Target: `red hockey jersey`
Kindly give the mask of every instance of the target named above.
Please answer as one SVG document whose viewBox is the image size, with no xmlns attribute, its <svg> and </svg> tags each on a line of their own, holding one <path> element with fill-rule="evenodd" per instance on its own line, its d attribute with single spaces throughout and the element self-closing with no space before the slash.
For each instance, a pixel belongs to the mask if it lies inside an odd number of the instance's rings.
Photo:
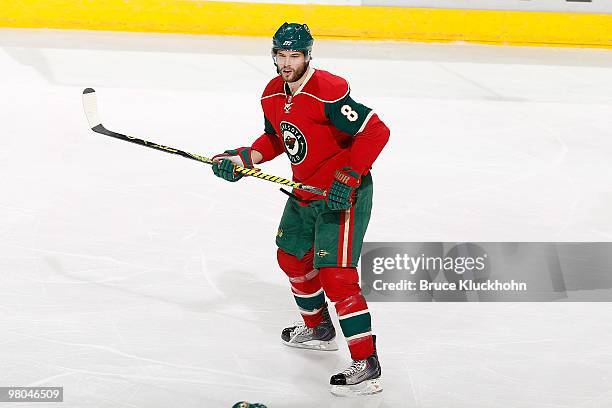
<svg viewBox="0 0 612 408">
<path fill-rule="evenodd" d="M 348 165 L 361 174 L 367 173 L 389 138 L 389 130 L 371 109 L 353 100 L 350 95 L 350 88 L 347 81 L 326 71 L 310 68 L 300 88 L 292 95 L 287 84 L 278 76 L 271 80 L 265 89 L 261 98 L 265 124 L 264 133 L 253 143 L 252 148 L 260 152 L 264 161 L 268 161 L 285 152 L 291 162 L 294 181 L 326 189 L 331 185 L 336 170 Z M 293 193 L 304 200 L 322 199 L 321 197 L 307 192 L 297 190 Z"/>
</svg>

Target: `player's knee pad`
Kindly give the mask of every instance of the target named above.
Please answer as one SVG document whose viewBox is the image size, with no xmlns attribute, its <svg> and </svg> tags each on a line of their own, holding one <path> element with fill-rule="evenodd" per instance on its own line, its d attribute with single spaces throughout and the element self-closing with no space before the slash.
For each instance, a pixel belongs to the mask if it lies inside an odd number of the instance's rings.
<svg viewBox="0 0 612 408">
<path fill-rule="evenodd" d="M 295 292 L 310 293 L 321 288 L 318 279 L 318 270 L 313 268 L 313 250 L 308 251 L 301 259 L 284 251 L 279 248 L 277 251 L 277 259 L 280 267 L 288 277 Z"/>
<path fill-rule="evenodd" d="M 323 267 L 325 268 L 320 268 L 319 278 L 322 286 L 329 299 L 333 302 L 340 302 L 357 295 L 361 296 L 361 292 L 359 284 L 359 277 L 356 268 Z"/>
<path fill-rule="evenodd" d="M 313 270 L 313 250 L 308 251 L 300 260 L 295 256 L 288 253 L 279 248 L 277 249 L 277 259 L 280 267 L 287 275 L 290 279 L 295 278 L 303 278 L 310 272 Z"/>
</svg>

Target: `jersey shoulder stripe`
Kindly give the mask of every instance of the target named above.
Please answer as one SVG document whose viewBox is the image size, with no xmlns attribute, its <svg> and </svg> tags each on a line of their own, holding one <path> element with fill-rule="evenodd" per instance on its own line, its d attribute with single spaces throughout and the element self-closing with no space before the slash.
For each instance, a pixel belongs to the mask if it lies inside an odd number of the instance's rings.
<svg viewBox="0 0 612 408">
<path fill-rule="evenodd" d="M 349 94 L 350 90 L 349 84 L 344 78 L 335 75 L 323 70 L 316 70 L 314 74 L 300 93 L 307 95 L 320 101 L 326 103 L 334 103 L 344 98 Z"/>
<path fill-rule="evenodd" d="M 285 96 L 284 86 L 284 82 L 280 76 L 278 76 L 269 81 L 262 94 L 261 99 L 266 99 L 275 96 L 280 95 Z"/>
</svg>

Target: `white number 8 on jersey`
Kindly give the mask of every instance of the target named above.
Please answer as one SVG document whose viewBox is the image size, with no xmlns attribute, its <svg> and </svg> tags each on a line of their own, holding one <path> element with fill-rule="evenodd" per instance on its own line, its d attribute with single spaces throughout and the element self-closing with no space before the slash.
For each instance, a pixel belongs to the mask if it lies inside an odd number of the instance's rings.
<svg viewBox="0 0 612 408">
<path fill-rule="evenodd" d="M 340 110 L 343 115 L 346 116 L 349 121 L 354 122 L 358 119 L 359 116 L 357 112 L 353 110 L 350 106 L 346 104 L 342 106 Z"/>
</svg>

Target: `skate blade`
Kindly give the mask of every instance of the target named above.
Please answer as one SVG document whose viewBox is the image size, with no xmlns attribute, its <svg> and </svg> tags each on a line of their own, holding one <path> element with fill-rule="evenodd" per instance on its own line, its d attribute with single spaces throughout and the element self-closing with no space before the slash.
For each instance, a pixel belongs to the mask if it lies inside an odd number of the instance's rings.
<svg viewBox="0 0 612 408">
<path fill-rule="evenodd" d="M 364 381 L 358 384 L 352 385 L 331 385 L 331 393 L 336 396 L 347 397 L 376 394 L 382 392 L 383 388 L 380 382 L 380 377 L 375 379 Z"/>
<path fill-rule="evenodd" d="M 337 344 L 335 340 L 327 341 L 313 341 L 305 343 L 297 343 L 287 342 L 283 340 L 282 341 L 284 344 L 290 347 L 305 349 L 324 351 L 335 351 L 339 349 Z"/>
</svg>

